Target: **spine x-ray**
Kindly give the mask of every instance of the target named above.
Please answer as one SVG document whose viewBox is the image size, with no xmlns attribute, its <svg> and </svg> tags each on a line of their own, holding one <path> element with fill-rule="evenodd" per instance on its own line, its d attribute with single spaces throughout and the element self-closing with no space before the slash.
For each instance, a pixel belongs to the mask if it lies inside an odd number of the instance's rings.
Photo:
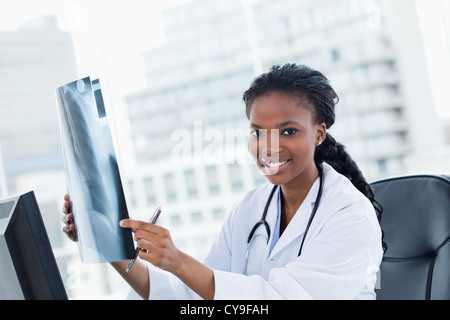
<svg viewBox="0 0 450 320">
<path fill-rule="evenodd" d="M 120 219 L 128 218 L 128 213 L 112 139 L 99 82 L 86 77 L 57 88 L 56 93 L 60 128 L 63 151 L 68 192 L 71 202 L 81 258 L 84 262 L 97 263 L 119 261 L 134 258 L 134 244 L 130 229 L 120 228 L 119 223 Z"/>
</svg>

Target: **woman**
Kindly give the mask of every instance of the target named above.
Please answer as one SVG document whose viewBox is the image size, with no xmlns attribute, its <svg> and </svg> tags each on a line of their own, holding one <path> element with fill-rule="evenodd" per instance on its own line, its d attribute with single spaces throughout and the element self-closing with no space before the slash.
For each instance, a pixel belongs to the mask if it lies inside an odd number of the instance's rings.
<svg viewBox="0 0 450 320">
<path fill-rule="evenodd" d="M 187 299 L 191 298 L 218 299 L 373 299 L 376 274 L 383 255 L 380 227 L 377 218 L 382 210 L 375 201 L 371 189 L 348 154 L 326 131 L 334 122 L 334 106 L 338 98 L 326 78 L 319 72 L 302 65 L 287 64 L 283 66 L 275 66 L 267 73 L 256 78 L 243 97 L 250 126 L 249 150 L 259 167 L 270 182 L 249 192 L 230 214 L 203 264 L 182 252 L 175 247 L 167 230 L 159 226 L 129 219 L 121 221 L 120 226 L 133 230 L 138 247 L 143 248 L 138 257 L 169 273 L 162 273 L 153 268 L 149 271 L 141 261 L 137 261 L 129 273 L 125 272 L 127 261 L 111 263 L 142 298 L 169 299 Z M 67 222 L 65 229 L 71 239 L 75 237 L 70 213 L 63 219 Z M 259 222 L 264 211 L 267 225 Z M 66 213 L 69 207 L 67 197 L 64 206 Z"/>
</svg>

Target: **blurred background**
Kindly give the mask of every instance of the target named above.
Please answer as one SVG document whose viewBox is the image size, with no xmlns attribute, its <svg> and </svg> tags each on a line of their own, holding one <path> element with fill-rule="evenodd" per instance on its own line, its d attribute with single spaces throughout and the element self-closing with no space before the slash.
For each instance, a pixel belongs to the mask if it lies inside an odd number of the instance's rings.
<svg viewBox="0 0 450 320">
<path fill-rule="evenodd" d="M 127 293 L 127 286 L 108 264 L 85 264 L 81 262 L 76 244 L 70 242 L 62 232 L 61 209 L 66 188 L 55 96 L 56 87 L 85 76 L 100 78 L 130 213 L 133 218 L 147 220 L 157 205 L 164 207 L 159 224 L 169 229 L 177 246 L 201 261 L 216 237 L 227 214 L 246 192 L 266 180 L 247 157 L 246 142 L 241 135 L 248 127 L 242 95 L 256 75 L 266 71 L 271 65 L 293 62 L 320 70 L 328 77 L 341 99 L 336 109 L 337 121 L 329 132 L 348 149 L 369 182 L 391 176 L 427 172 L 450 172 L 450 107 L 447 97 L 450 69 L 450 0 L 183 0 L 88 0 L 22 0 L 10 1 L 0 0 L 0 198 L 34 190 L 36 195 L 66 288 L 71 299 L 123 299 Z"/>
</svg>

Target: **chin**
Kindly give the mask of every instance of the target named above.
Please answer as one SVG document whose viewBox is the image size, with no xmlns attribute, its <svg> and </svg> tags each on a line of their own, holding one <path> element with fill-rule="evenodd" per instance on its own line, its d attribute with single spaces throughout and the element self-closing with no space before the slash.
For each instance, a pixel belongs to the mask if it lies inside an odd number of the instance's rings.
<svg viewBox="0 0 450 320">
<path fill-rule="evenodd" d="M 285 174 L 278 174 L 280 173 L 273 174 L 269 174 L 263 169 L 265 168 L 260 168 L 262 172 L 268 180 L 271 183 L 275 185 L 282 185 L 290 181 Z"/>
</svg>

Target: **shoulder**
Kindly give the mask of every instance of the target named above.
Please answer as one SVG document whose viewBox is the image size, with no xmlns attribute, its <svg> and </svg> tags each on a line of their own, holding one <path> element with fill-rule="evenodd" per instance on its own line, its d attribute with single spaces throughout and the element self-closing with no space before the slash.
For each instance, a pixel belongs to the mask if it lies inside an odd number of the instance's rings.
<svg viewBox="0 0 450 320">
<path fill-rule="evenodd" d="M 352 226 L 353 233 L 356 237 L 358 229 L 361 237 L 368 237 L 369 234 L 379 235 L 379 225 L 374 207 L 367 197 L 363 194 L 354 186 L 350 180 L 336 171 L 330 166 L 324 163 L 324 174 L 325 180 L 322 201 L 319 207 L 322 209 L 319 220 L 321 220 L 323 225 L 331 226 L 332 225 L 341 227 L 344 225 L 348 227 Z"/>
<path fill-rule="evenodd" d="M 370 203 L 369 199 L 356 188 L 348 178 L 339 173 L 329 165 L 327 163 L 323 163 L 324 176 L 323 199 L 324 203 L 326 200 L 328 206 L 334 207 L 335 211 L 339 211 L 348 208 L 356 208 L 355 213 L 363 213 L 368 211 L 371 215 L 374 210 L 373 205 Z"/>
</svg>

